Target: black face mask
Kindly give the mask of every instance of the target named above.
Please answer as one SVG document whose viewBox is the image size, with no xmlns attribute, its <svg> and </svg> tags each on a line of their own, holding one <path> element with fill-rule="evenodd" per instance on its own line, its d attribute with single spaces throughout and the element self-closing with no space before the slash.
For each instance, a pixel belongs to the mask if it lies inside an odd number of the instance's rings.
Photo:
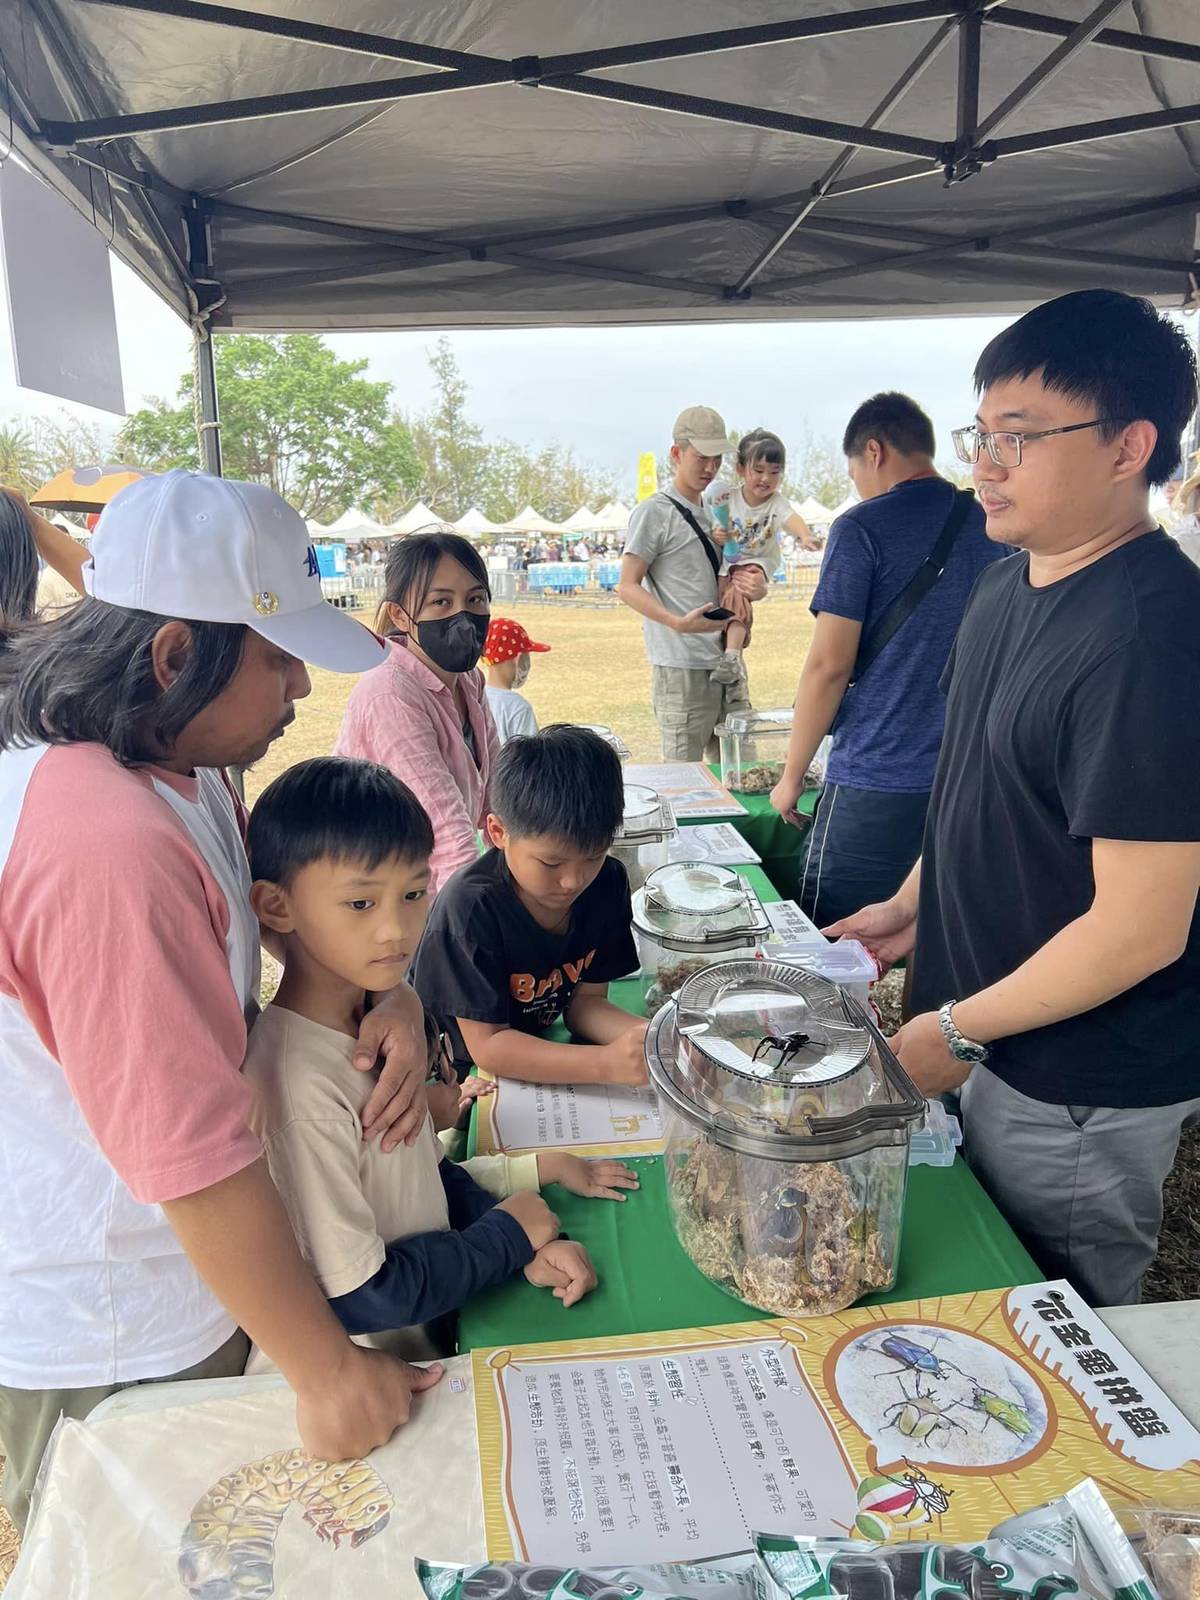
<svg viewBox="0 0 1200 1600">
<path fill-rule="evenodd" d="M 417 643 L 430 660 L 446 672 L 459 673 L 471 671 L 477 664 L 484 648 L 490 620 L 490 615 L 461 611 L 449 617 L 417 622 L 415 630 Z"/>
</svg>

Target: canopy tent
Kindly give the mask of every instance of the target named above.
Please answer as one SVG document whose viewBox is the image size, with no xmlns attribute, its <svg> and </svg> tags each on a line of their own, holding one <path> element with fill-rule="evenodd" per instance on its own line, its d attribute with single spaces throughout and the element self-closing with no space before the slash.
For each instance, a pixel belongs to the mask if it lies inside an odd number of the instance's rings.
<svg viewBox="0 0 1200 1600">
<path fill-rule="evenodd" d="M 372 540 L 387 540 L 394 536 L 387 528 L 360 510 L 351 508 L 341 514 L 334 522 L 324 525 L 313 520 L 308 523 L 310 535 L 316 540 L 332 540 L 349 544 L 366 542 Z"/>
<path fill-rule="evenodd" d="M 845 498 L 834 510 L 832 514 L 833 520 L 840 516 L 851 510 L 860 503 L 859 497 L 856 493 L 852 493 Z"/>
<path fill-rule="evenodd" d="M 593 526 L 596 531 L 605 533 L 624 532 L 627 527 L 630 515 L 629 509 L 620 500 L 606 504 L 597 514 Z"/>
<path fill-rule="evenodd" d="M 571 532 L 586 533 L 596 531 L 597 527 L 596 515 L 585 505 L 577 509 L 562 525 L 563 532 Z"/>
<path fill-rule="evenodd" d="M 529 504 L 524 509 L 503 526 L 503 531 L 510 533 L 548 535 L 559 535 L 564 531 L 562 526 L 545 518 Z"/>
<path fill-rule="evenodd" d="M 459 519 L 453 525 L 457 532 L 468 537 L 475 537 L 485 534 L 493 534 L 501 531 L 500 525 L 491 522 L 478 508 L 473 506 Z"/>
<path fill-rule="evenodd" d="M 422 501 L 420 499 L 392 525 L 386 535 L 390 537 L 403 537 L 436 524 L 443 524 L 443 519 Z"/>
<path fill-rule="evenodd" d="M 800 516 L 807 524 L 812 525 L 828 526 L 834 519 L 836 513 L 830 510 L 813 497 L 809 496 L 802 501 L 795 509 Z"/>
<path fill-rule="evenodd" d="M 914 0 L 870 5 L 858 0 L 611 0 L 567 8 L 548 1 L 342 0 L 335 24 L 303 20 L 294 1 L 25 0 L 0 7 L 0 40 L 16 151 L 112 238 L 114 248 L 184 314 L 205 313 L 214 327 L 280 329 L 603 323 L 1007 311 L 1079 285 L 1109 285 L 1177 304 L 1196 292 L 1196 215 L 1200 194 L 1200 7 L 1192 0 Z"/>
</svg>

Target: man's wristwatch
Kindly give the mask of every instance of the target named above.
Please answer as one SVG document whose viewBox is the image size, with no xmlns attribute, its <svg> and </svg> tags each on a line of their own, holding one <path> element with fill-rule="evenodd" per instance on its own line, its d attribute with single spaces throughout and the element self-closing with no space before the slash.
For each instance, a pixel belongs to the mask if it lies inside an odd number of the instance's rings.
<svg viewBox="0 0 1200 1600">
<path fill-rule="evenodd" d="M 989 1054 L 988 1048 L 967 1038 L 959 1032 L 952 1019 L 952 1010 L 957 1001 L 949 1001 L 942 1006 L 938 1012 L 938 1022 L 948 1048 L 956 1060 L 972 1064 L 981 1064 L 987 1061 Z"/>
</svg>

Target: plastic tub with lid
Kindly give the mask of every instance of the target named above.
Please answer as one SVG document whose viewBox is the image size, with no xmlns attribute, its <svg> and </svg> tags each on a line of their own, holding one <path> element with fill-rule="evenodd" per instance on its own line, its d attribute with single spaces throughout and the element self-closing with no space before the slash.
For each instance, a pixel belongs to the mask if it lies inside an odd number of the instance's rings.
<svg viewBox="0 0 1200 1600">
<path fill-rule="evenodd" d="M 669 863 L 671 845 L 679 833 L 670 801 L 660 796 L 652 789 L 643 785 L 626 784 L 624 790 L 624 819 L 609 852 L 625 866 L 631 889 L 638 889 L 644 884 L 648 874 Z"/>
<path fill-rule="evenodd" d="M 631 753 L 629 748 L 621 737 L 606 725 L 592 724 L 579 724 L 583 729 L 594 733 L 603 739 L 615 750 L 623 765 L 628 761 Z"/>
<path fill-rule="evenodd" d="M 879 963 L 860 942 L 843 938 L 834 942 L 821 938 L 819 943 L 802 940 L 764 946 L 764 956 L 798 966 L 843 988 L 866 1010 L 870 1008 L 870 988 L 880 975 Z"/>
<path fill-rule="evenodd" d="M 712 964 L 738 955 L 751 957 L 770 926 L 760 901 L 748 882 L 731 868 L 704 862 L 673 862 L 652 872 L 633 896 L 633 926 L 641 964 L 644 997 L 649 1010 L 674 994 L 688 977 Z"/>
<path fill-rule="evenodd" d="M 769 793 L 783 776 L 792 727 L 793 711 L 789 708 L 780 710 L 752 711 L 730 715 L 716 729 L 720 744 L 721 782 L 729 791 L 747 793 Z"/>
<path fill-rule="evenodd" d="M 894 1283 L 901 1237 L 911 1132 L 924 1115 L 925 1102 L 861 1006 L 831 983 L 783 962 L 738 959 L 715 965 L 689 979 L 653 1019 L 647 1035 L 647 1065 L 664 1118 L 666 1172 L 673 1225 L 683 1250 L 711 1281 L 756 1308 L 778 1316 L 828 1315 Z"/>
</svg>

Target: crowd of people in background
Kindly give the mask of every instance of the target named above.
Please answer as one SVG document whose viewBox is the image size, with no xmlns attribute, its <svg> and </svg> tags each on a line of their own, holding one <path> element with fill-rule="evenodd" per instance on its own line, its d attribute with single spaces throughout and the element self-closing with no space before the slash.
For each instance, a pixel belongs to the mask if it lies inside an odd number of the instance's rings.
<svg viewBox="0 0 1200 1600">
<path fill-rule="evenodd" d="M 441 1369 L 407 1364 L 454 1350 L 452 1314 L 471 1293 L 519 1273 L 569 1305 L 596 1285 L 594 1266 L 539 1196 L 545 1182 L 618 1202 L 638 1181 L 627 1167 L 557 1155 L 499 1171 L 461 1162 L 460 1127 L 485 1071 L 535 1082 L 643 1083 L 645 1025 L 609 1001 L 608 984 L 636 967 L 628 880 L 609 850 L 623 815 L 622 769 L 611 745 L 584 727 L 538 727 L 521 690 L 542 644 L 492 609 L 488 566 L 468 540 L 439 528 L 393 545 L 373 631 L 326 603 L 305 523 L 266 487 L 173 471 L 127 487 L 103 514 L 88 553 L 11 496 L 0 500 L 0 1158 L 11 1177 L 0 1222 L 0 1449 L 8 1458 L 3 1497 L 20 1524 L 44 1447 L 60 1415 L 80 1417 L 128 1383 L 278 1368 L 294 1390 L 304 1447 L 329 1460 L 362 1455 L 388 1438 Z M 833 523 L 815 596 L 813 643 L 798 673 L 789 759 L 770 803 L 792 823 L 817 746 L 832 738 L 823 790 L 792 889 L 830 935 L 860 938 L 884 965 L 907 960 L 910 995 L 894 1051 L 922 1093 L 959 1097 L 970 1163 L 1041 1266 L 1104 1305 L 1135 1300 L 1161 1225 L 1162 1188 L 1183 1128 L 1200 1119 L 1192 1017 L 1200 963 L 1200 571 L 1149 513 L 1150 490 L 1171 480 L 1197 399 L 1196 361 L 1182 333 L 1145 301 L 1086 291 L 1032 310 L 986 346 L 974 374 L 979 409 L 953 439 L 975 496 L 939 475 L 930 419 L 907 395 L 877 394 L 850 417 L 842 444 L 861 502 Z M 620 556 L 619 600 L 640 616 L 664 759 L 710 759 L 717 723 L 751 704 L 755 608 L 765 600 L 783 538 L 814 542 L 782 491 L 784 442 L 762 428 L 732 441 L 718 412 L 692 405 L 673 424 L 670 483 L 636 507 Z M 356 677 L 333 753 L 285 771 L 247 815 L 226 773 L 260 760 L 311 688 L 305 662 Z M 53 566 L 83 598 L 49 622 L 37 617 L 38 560 Z M 260 947 L 284 963 L 279 992 L 260 1015 Z M 1195 474 L 1176 497 L 1194 515 Z"/>
</svg>

